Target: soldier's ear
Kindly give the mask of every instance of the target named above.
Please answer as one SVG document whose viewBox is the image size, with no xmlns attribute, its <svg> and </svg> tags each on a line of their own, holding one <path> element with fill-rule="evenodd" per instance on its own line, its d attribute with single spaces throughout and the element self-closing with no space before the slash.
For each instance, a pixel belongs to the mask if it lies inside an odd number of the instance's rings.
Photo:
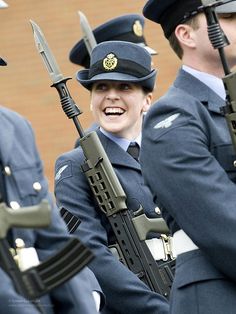
<svg viewBox="0 0 236 314">
<path fill-rule="evenodd" d="M 149 92 L 151 93 L 147 93 L 145 96 L 145 99 L 143 107 L 143 111 L 142 109 L 143 112 L 147 112 L 149 109 L 151 105 L 153 97 L 153 93 Z"/>
<path fill-rule="evenodd" d="M 177 38 L 179 42 L 183 49 L 184 46 L 190 48 L 196 47 L 195 46 L 194 34 L 194 30 L 190 25 L 184 24 L 178 24 L 175 30 L 176 39 Z"/>
</svg>

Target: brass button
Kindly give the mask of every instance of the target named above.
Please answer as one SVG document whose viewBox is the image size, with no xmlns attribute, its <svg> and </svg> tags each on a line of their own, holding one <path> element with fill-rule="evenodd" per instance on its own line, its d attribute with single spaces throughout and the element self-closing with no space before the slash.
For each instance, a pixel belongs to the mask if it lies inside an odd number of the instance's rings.
<svg viewBox="0 0 236 314">
<path fill-rule="evenodd" d="M 8 176 L 12 175 L 11 174 L 11 170 L 9 166 L 5 166 L 4 169 L 5 174 Z"/>
<path fill-rule="evenodd" d="M 159 207 L 155 207 L 155 209 L 154 210 L 156 214 L 160 215 L 161 213 L 161 209 L 160 211 Z"/>
<path fill-rule="evenodd" d="M 15 201 L 11 201 L 10 203 L 10 207 L 15 210 L 20 208 L 20 207 L 19 203 Z"/>
<path fill-rule="evenodd" d="M 236 159 L 233 163 L 233 166 L 236 167 Z"/>
<path fill-rule="evenodd" d="M 38 182 L 34 182 L 33 185 L 33 189 L 36 191 L 40 191 L 42 188 L 41 184 Z"/>
</svg>

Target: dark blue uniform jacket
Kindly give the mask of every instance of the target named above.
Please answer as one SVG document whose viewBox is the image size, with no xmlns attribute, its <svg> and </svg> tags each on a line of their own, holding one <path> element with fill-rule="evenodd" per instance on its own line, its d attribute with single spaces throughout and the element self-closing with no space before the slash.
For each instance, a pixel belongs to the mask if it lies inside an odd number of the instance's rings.
<svg viewBox="0 0 236 314">
<path fill-rule="evenodd" d="M 109 250 L 108 245 L 113 244 L 115 240 L 110 225 L 105 216 L 100 210 L 87 181 L 85 174 L 81 171 L 81 166 L 84 162 L 84 156 L 81 147 L 80 147 L 60 156 L 56 163 L 56 170 L 55 189 L 57 202 L 59 207 L 64 207 L 80 218 L 81 222 L 76 232 L 80 239 L 90 247 L 97 256 L 91 263 L 91 268 L 98 279 L 106 298 L 107 305 L 102 313 L 107 313 L 114 314 L 118 313 L 127 314 L 152 314 L 156 313 L 160 314 L 168 312 L 168 303 L 164 298 L 153 292 L 134 274 L 125 266 L 115 258 Z M 97 131 L 104 148 L 113 166 L 127 196 L 128 196 L 127 205 L 130 210 L 137 210 L 140 204 L 144 207 L 146 214 L 150 217 L 158 217 L 154 211 L 155 205 L 152 200 L 152 196 L 149 189 L 144 184 L 139 163 L 133 159 L 130 155 L 99 131 Z"/>
<path fill-rule="evenodd" d="M 167 93 L 155 103 L 148 113 L 144 122 L 141 155 L 141 163 L 144 176 L 154 196 L 154 200 L 162 210 L 163 215 L 173 233 L 182 228 L 186 233 L 200 249 L 182 254 L 177 258 L 176 275 L 173 292 L 174 301 L 172 313 L 205 313 L 223 313 L 225 308 L 227 313 L 234 313 L 236 306 L 236 219 L 236 169 L 233 164 L 236 158 L 225 118 L 221 113 L 220 108 L 226 104 L 218 95 L 197 79 L 181 69 L 176 80 Z"/>
<path fill-rule="evenodd" d="M 43 172 L 42 163 L 35 145 L 35 141 L 32 129 L 28 121 L 23 118 L 18 114 L 0 106 L 0 155 L 5 185 L 5 200 L 9 207 L 12 202 L 16 202 L 21 207 L 29 206 L 38 204 L 43 199 L 47 199 L 50 203 L 52 208 L 51 219 L 51 224 L 49 228 L 41 229 L 25 229 L 15 228 L 11 229 L 12 247 L 16 238 L 20 238 L 24 240 L 26 247 L 35 247 L 40 261 L 42 261 L 49 257 L 65 245 L 69 236 L 67 232 L 65 223 L 61 219 L 58 209 L 53 204 L 52 198 L 48 191 L 48 185 Z M 77 313 L 88 314 L 93 314 L 97 313 L 92 295 L 92 290 L 100 290 L 97 280 L 91 271 L 87 267 L 75 277 L 60 287 L 55 289 L 48 295 L 42 298 L 42 303 L 46 313 L 77 314 Z M 38 313 L 29 301 L 25 300 L 17 294 L 10 279 L 0 268 L 0 301 L 1 299 L 0 313 L 5 314 L 5 313 L 12 314 L 25 313 L 29 314 Z M 35 182 L 42 187 L 34 190 Z"/>
</svg>

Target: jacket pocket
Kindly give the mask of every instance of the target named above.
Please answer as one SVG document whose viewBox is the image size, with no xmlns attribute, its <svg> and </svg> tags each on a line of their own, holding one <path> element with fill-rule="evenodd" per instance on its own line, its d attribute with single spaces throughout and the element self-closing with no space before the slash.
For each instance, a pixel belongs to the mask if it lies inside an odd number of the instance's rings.
<svg viewBox="0 0 236 314">
<path fill-rule="evenodd" d="M 226 277 L 212 265 L 206 257 L 202 254 L 200 250 L 194 250 L 180 255 L 177 257 L 176 266 L 176 270 L 175 274 L 176 278 L 175 280 L 175 284 L 177 288 L 182 288 L 190 284 L 196 283 L 202 281 L 212 280 L 217 279 L 222 279 Z"/>
<path fill-rule="evenodd" d="M 46 179 L 42 176 L 41 171 L 37 168 L 39 167 L 27 167 L 29 168 L 19 169 L 15 170 L 12 175 L 16 185 L 17 190 L 21 199 L 23 199 L 29 196 L 33 196 L 35 197 L 44 195 L 47 188 L 47 183 Z"/>
</svg>

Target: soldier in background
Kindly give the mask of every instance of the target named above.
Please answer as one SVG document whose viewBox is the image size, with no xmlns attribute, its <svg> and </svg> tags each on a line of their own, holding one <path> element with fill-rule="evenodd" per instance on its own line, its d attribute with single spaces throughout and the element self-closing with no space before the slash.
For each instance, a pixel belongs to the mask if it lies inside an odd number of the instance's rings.
<svg viewBox="0 0 236 314">
<path fill-rule="evenodd" d="M 214 49 L 209 39 L 206 17 L 202 10 L 202 0 L 149 0 L 144 8 L 144 16 L 160 25 L 173 50 L 182 62 L 182 66 L 174 82 L 165 95 L 155 103 L 145 117 L 141 150 L 141 161 L 143 175 L 173 235 L 173 241 L 177 255 L 176 264 L 176 272 L 172 288 L 170 313 L 177 314 L 223 314 L 234 314 L 236 306 L 236 213 L 236 171 L 234 164 L 236 157 L 226 120 L 220 109 L 225 106 L 225 88 L 222 80 L 224 73 L 218 49 Z M 236 1 L 216 7 L 219 23 L 230 44 L 225 49 L 225 56 L 230 70 L 236 65 Z"/>
<path fill-rule="evenodd" d="M 0 111 L 0 188 L 1 200 L 9 207 L 15 210 L 20 210 L 20 207 L 26 207 L 39 204 L 42 199 L 47 199 L 51 207 L 51 223 L 49 227 L 44 229 L 35 229 L 11 228 L 7 235 L 7 239 L 10 246 L 16 250 L 17 241 L 24 242 L 26 248 L 33 248 L 39 263 L 50 257 L 61 249 L 67 242 L 71 236 L 68 233 L 65 224 L 61 218 L 58 209 L 54 203 L 51 195 L 48 190 L 48 184 L 43 172 L 43 166 L 36 145 L 33 131 L 29 122 L 19 114 L 6 108 L 1 106 Z M 94 314 L 98 312 L 93 296 L 94 292 L 102 293 L 100 287 L 93 273 L 86 266 L 81 272 L 62 285 L 54 289 L 37 301 L 46 314 Z M 28 300 L 18 294 L 12 281 L 0 266 L 0 298 L 1 302 L 0 311 L 1 314 L 34 314 L 39 313 L 35 306 Z M 5 2 L 0 0 L 0 8 L 8 7 Z M 4 60 L 0 58 L 0 65 L 7 65 Z M 29 260 L 31 256 L 27 256 L 27 267 L 30 267 Z M 30 266 L 35 266 L 35 257 L 34 264 Z"/>
<path fill-rule="evenodd" d="M 145 48 L 152 56 L 157 54 L 155 50 L 148 46 L 146 40 L 144 36 L 144 29 L 145 21 L 143 16 L 138 14 L 127 14 L 112 19 L 100 25 L 93 30 L 93 33 L 97 44 L 106 41 L 116 40 L 121 41 L 126 41 L 135 43 Z M 80 39 L 74 46 L 71 50 L 69 54 L 69 59 L 72 63 L 76 64 L 85 68 L 89 68 L 90 62 L 90 55 L 87 49 L 83 39 Z"/>
</svg>

